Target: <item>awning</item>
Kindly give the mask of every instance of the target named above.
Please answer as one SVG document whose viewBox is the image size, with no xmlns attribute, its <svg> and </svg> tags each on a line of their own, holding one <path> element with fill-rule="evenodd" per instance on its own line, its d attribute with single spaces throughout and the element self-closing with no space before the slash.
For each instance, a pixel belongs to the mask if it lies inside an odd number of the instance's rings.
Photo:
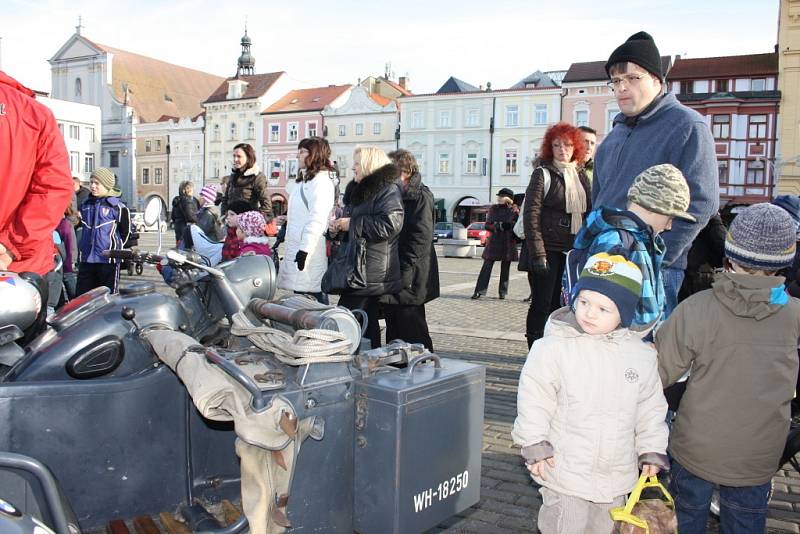
<svg viewBox="0 0 800 534">
<path fill-rule="evenodd" d="M 478 200 L 472 197 L 468 197 L 461 200 L 458 205 L 461 206 L 479 206 L 483 204 Z"/>
</svg>

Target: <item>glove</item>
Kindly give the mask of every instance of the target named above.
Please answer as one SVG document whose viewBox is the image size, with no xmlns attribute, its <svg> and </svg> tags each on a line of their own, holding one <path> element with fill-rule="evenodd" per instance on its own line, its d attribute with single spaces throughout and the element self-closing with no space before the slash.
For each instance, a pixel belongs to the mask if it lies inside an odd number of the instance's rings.
<svg viewBox="0 0 800 534">
<path fill-rule="evenodd" d="M 503 222 L 502 225 L 503 230 L 509 231 L 512 230 L 513 226 L 511 222 Z"/>
<path fill-rule="evenodd" d="M 538 275 L 543 275 L 548 273 L 549 269 L 547 263 L 546 258 L 537 258 L 533 260 L 532 267 L 534 273 Z"/>
<path fill-rule="evenodd" d="M 303 272 L 306 260 L 308 255 L 307 252 L 301 250 L 296 253 L 296 256 L 294 260 L 297 264 L 298 270 Z"/>
</svg>

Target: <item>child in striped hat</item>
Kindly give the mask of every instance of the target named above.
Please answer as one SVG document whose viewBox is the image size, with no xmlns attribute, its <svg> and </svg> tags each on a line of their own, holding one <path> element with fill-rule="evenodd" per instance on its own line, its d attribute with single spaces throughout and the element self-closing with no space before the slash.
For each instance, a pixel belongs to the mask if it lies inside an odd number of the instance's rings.
<svg viewBox="0 0 800 534">
<path fill-rule="evenodd" d="M 666 453 L 668 431 L 665 419 L 667 407 L 658 373 L 655 349 L 630 328 L 641 293 L 642 273 L 638 266 L 621 255 L 602 252 L 588 258 L 575 286 L 572 306 L 559 309 L 549 317 L 543 337 L 533 343 L 519 380 L 518 413 L 512 433 L 533 478 L 539 484 L 543 502 L 538 515 L 538 528 L 542 532 L 609 533 L 614 527 L 608 510 L 621 505 L 638 480 L 640 472 L 654 475 L 669 465 Z"/>
</svg>

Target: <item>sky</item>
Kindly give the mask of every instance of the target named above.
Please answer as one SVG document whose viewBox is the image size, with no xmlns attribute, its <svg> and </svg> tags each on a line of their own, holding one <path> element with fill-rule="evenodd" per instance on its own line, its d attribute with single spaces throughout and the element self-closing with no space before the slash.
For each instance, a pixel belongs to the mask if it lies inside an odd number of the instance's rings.
<svg viewBox="0 0 800 534">
<path fill-rule="evenodd" d="M 258 73 L 284 70 L 300 87 L 351 83 L 370 75 L 383 75 L 387 61 L 396 76 L 409 76 L 411 90 L 418 94 L 434 92 L 452 75 L 476 86 L 491 82 L 494 89 L 507 88 L 536 70 L 566 70 L 572 62 L 603 60 L 630 35 L 643 29 L 653 35 L 662 55 L 704 57 L 772 52 L 776 43 L 779 0 L 615 0 L 607 1 L 473 0 L 403 0 L 392 4 L 359 0 L 274 0 L 227 2 L 196 0 L 140 0 L 136 2 L 100 0 L 4 0 L 0 22 L 0 69 L 35 90 L 50 91 L 50 67 L 47 62 L 72 35 L 81 16 L 83 35 L 96 42 L 222 76 L 234 76 L 246 21 Z"/>
</svg>

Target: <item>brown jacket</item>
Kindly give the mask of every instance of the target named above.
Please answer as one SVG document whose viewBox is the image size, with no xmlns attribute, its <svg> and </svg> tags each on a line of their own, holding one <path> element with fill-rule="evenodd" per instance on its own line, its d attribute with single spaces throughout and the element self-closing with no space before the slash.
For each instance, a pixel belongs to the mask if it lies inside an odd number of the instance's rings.
<svg viewBox="0 0 800 534">
<path fill-rule="evenodd" d="M 243 200 L 249 203 L 254 211 L 260 211 L 268 222 L 273 218 L 271 201 L 268 189 L 266 176 L 260 171 L 258 166 L 254 165 L 243 173 L 235 172 L 228 176 L 224 199 L 221 208 L 221 213 L 225 214 L 229 205 L 236 200 Z"/>
<path fill-rule="evenodd" d="M 656 334 L 660 376 L 665 387 L 674 384 L 687 370 L 691 372 L 670 439 L 670 453 L 690 472 L 708 481 L 734 487 L 758 485 L 769 482 L 776 471 L 789 429 L 790 405 L 794 394 L 798 369 L 797 345 L 800 338 L 800 301 L 787 295 L 783 286 L 783 278 L 721 272 L 717 277 L 711 289 L 699 292 L 680 304 Z"/>
<path fill-rule="evenodd" d="M 544 176 L 541 166 L 534 169 L 527 189 L 523 207 L 523 222 L 525 229 L 525 245 L 528 249 L 527 256 L 532 260 L 536 258 L 544 258 L 547 251 L 566 251 L 572 248 L 575 235 L 570 232 L 571 215 L 566 213 L 565 188 L 563 174 L 550 162 L 542 162 L 542 166 L 549 170 L 551 178 L 550 187 L 546 195 L 544 195 Z M 578 173 L 587 198 L 587 212 L 590 211 L 591 189 L 589 182 L 583 169 L 579 169 Z"/>
</svg>

